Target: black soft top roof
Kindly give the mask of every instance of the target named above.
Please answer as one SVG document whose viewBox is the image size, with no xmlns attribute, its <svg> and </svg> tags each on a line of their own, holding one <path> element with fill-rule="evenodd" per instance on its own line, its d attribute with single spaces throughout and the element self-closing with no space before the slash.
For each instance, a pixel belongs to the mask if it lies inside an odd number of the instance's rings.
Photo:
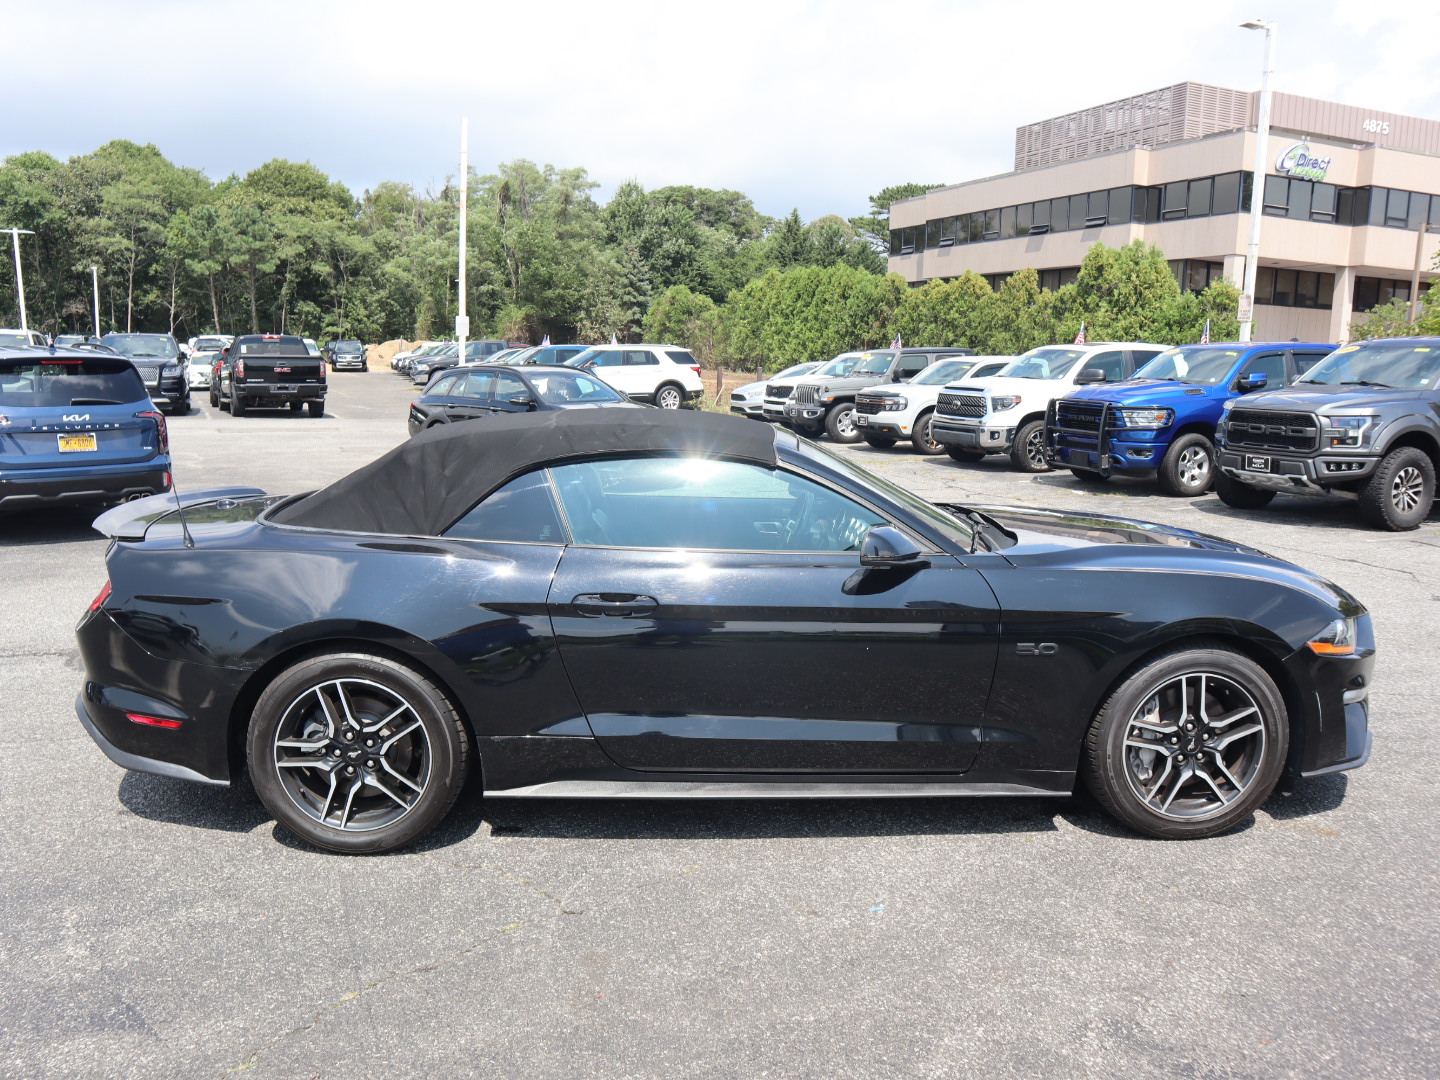
<svg viewBox="0 0 1440 1080">
<path fill-rule="evenodd" d="M 403 535 L 438 536 L 488 494 L 520 474 L 566 460 L 627 453 L 662 452 L 694 453 L 751 461 L 771 467 L 777 462 L 772 428 L 745 418 L 689 411 L 598 409 L 507 415 L 429 429 L 331 485 L 272 512 L 268 519 L 280 524 L 332 530 Z"/>
</svg>

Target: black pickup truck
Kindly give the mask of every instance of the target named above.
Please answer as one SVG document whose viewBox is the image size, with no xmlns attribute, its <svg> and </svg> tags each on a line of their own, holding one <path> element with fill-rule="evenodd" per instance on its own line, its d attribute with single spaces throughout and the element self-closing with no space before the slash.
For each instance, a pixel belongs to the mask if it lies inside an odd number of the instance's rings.
<svg viewBox="0 0 1440 1080">
<path fill-rule="evenodd" d="M 1356 501 L 1362 518 L 1375 527 L 1393 531 L 1414 529 L 1427 519 L 1434 501 L 1440 457 L 1440 336 L 1377 339 L 1340 348 L 1308 370 L 1290 387 L 1227 400 L 1217 434 L 1219 474 L 1215 478 L 1216 493 L 1225 504 L 1244 510 L 1265 507 L 1276 493 L 1344 496 Z"/>
<path fill-rule="evenodd" d="M 250 408 L 288 408 L 295 412 L 306 406 L 312 418 L 324 415 L 327 386 L 324 357 L 310 355 L 301 337 L 289 335 L 243 335 L 236 338 L 222 355 L 211 381 L 210 402 L 212 406 L 229 410 L 232 416 L 242 416 Z"/>
</svg>

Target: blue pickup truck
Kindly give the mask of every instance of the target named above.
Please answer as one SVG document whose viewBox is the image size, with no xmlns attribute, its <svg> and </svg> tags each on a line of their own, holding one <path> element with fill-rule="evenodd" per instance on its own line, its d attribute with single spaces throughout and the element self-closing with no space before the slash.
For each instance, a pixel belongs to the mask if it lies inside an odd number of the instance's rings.
<svg viewBox="0 0 1440 1080">
<path fill-rule="evenodd" d="M 0 511 L 79 503 L 106 504 L 160 493 L 171 488 L 171 468 L 165 419 L 150 398 L 139 373 L 126 357 L 78 349 L 0 348 Z"/>
<path fill-rule="evenodd" d="M 1051 404 L 1046 419 L 1046 455 L 1053 465 L 1067 467 L 1081 480 L 1100 483 L 1112 476 L 1155 477 L 1166 494 L 1191 498 L 1209 491 L 1215 474 L 1215 430 L 1227 400 L 1262 388 L 1282 388 L 1335 349 L 1327 343 L 1259 342 L 1179 346 L 1157 355 L 1126 381 L 1078 390 Z"/>
</svg>

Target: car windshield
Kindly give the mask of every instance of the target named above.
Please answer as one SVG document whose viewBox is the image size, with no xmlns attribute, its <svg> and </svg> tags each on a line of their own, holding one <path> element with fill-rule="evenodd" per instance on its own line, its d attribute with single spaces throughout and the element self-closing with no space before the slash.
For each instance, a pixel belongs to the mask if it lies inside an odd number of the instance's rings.
<svg viewBox="0 0 1440 1080">
<path fill-rule="evenodd" d="M 347 341 L 335 341 L 332 346 L 333 351 L 340 353 L 359 353 L 362 347 L 360 341 Z"/>
<path fill-rule="evenodd" d="M 962 379 L 975 365 L 974 361 L 965 361 L 946 360 L 933 363 L 912 379 L 911 383 L 917 385 L 942 385 L 948 382 Z"/>
<path fill-rule="evenodd" d="M 105 337 L 104 343 L 121 354 L 133 359 L 159 359 L 170 360 L 178 357 L 178 346 L 174 339 L 167 335 L 145 334 L 110 334 Z"/>
<path fill-rule="evenodd" d="M 1214 386 L 1226 379 L 1241 354 L 1240 350 L 1221 347 L 1196 346 L 1171 349 L 1161 353 L 1141 367 L 1131 378 L 1138 379 L 1171 380 L 1200 385 Z"/>
<path fill-rule="evenodd" d="M 201 337 L 196 339 L 194 349 L 201 351 L 217 351 L 224 348 L 226 342 L 223 338 L 215 337 Z"/>
<path fill-rule="evenodd" d="M 0 347 L 21 346 L 29 346 L 33 343 L 28 334 L 20 333 L 0 333 Z"/>
<path fill-rule="evenodd" d="M 816 376 L 845 376 L 850 374 L 860 360 L 863 354 L 854 353 L 840 355 L 825 363 L 809 374 Z"/>
<path fill-rule="evenodd" d="M 867 489 L 878 490 L 893 501 L 906 507 L 909 511 L 964 550 L 970 550 L 974 542 L 974 528 L 967 522 L 957 518 L 935 505 L 921 499 L 911 492 L 859 466 L 847 457 L 843 457 L 818 444 L 802 441 L 800 447 L 802 453 L 819 456 L 832 468 L 857 482 L 862 491 Z"/>
<path fill-rule="evenodd" d="M 1311 368 L 1298 383 L 1340 386 L 1371 386 L 1418 389 L 1432 386 L 1440 372 L 1440 345 L 1431 343 L 1423 345 L 1388 341 L 1341 347 Z"/>
<path fill-rule="evenodd" d="M 848 374 L 853 377 L 872 375 L 882 376 L 888 373 L 894 357 L 893 352 L 878 352 L 862 354 L 859 360 Z"/>
<path fill-rule="evenodd" d="M 1023 355 L 1005 373 L 1007 377 L 1027 379 L 1057 379 L 1066 375 L 1085 354 L 1081 350 L 1057 348 L 1038 348 Z"/>
<path fill-rule="evenodd" d="M 88 359 L 60 358 L 35 361 L 0 361 L 0 406 L 39 408 L 143 402 L 148 396 L 138 373 L 125 359 L 97 357 Z"/>
<path fill-rule="evenodd" d="M 581 372 L 563 372 L 538 370 L 544 372 L 530 376 L 529 380 L 542 401 L 554 405 L 563 405 L 575 403 L 591 403 L 616 402 L 627 400 L 601 381 Z"/>
<path fill-rule="evenodd" d="M 793 377 L 797 377 L 808 373 L 817 367 L 816 362 L 806 362 L 786 368 L 770 378 L 776 379 Z"/>
<path fill-rule="evenodd" d="M 600 351 L 600 347 L 592 347 L 564 361 L 564 366 L 575 367 L 580 367 L 588 360 L 597 355 Z"/>
</svg>

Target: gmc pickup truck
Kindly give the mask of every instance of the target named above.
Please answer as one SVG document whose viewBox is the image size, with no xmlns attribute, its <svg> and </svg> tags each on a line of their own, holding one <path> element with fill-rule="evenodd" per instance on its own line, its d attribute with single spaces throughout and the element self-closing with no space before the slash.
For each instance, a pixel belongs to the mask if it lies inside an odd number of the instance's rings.
<svg viewBox="0 0 1440 1080">
<path fill-rule="evenodd" d="M 1278 493 L 1341 496 L 1356 501 L 1361 517 L 1374 527 L 1390 531 L 1414 530 L 1429 517 L 1434 501 L 1440 457 L 1440 336 L 1370 340 L 1333 351 L 1288 388 L 1264 391 L 1228 401 L 1217 434 L 1219 474 L 1215 478 L 1216 493 L 1225 504 L 1240 509 L 1260 509 Z"/>
<path fill-rule="evenodd" d="M 324 416 L 327 387 L 325 360 L 311 355 L 300 337 L 289 335 L 243 335 L 236 338 L 222 355 L 209 389 L 211 406 L 229 410 L 235 418 L 244 415 L 249 408 L 288 408 L 294 412 L 307 407 L 312 418 Z"/>
</svg>

